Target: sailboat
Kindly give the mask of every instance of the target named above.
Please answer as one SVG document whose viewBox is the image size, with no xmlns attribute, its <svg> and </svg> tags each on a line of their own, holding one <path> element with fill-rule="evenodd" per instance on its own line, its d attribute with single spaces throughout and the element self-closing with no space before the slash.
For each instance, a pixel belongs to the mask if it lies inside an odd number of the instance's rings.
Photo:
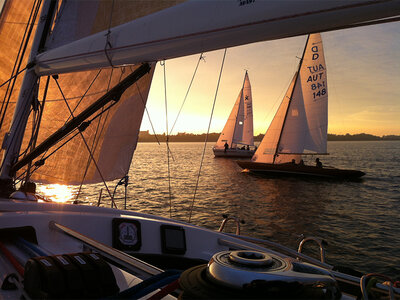
<svg viewBox="0 0 400 300">
<path fill-rule="evenodd" d="M 254 148 L 253 119 L 252 97 L 251 88 L 248 73 L 246 70 L 242 88 L 239 93 L 238 97 L 227 121 L 213 149 L 215 157 L 237 157 L 248 158 L 252 157 L 255 151 Z"/>
<path fill-rule="evenodd" d="M 297 70 L 281 103 L 265 135 L 250 162 L 238 161 L 239 166 L 253 172 L 277 175 L 315 176 L 333 178 L 358 178 L 366 174 L 357 170 L 349 170 L 330 167 L 324 167 L 317 157 L 315 166 L 305 165 L 302 159 L 302 155 L 327 155 L 328 103 L 328 94 L 327 73 L 321 35 L 317 33 L 308 36 L 304 51 Z"/>
<path fill-rule="evenodd" d="M 3 101 L 1 111 L 1 132 L 3 155 L 0 177 L 0 299 L 33 298 L 150 298 L 154 299 L 199 298 L 300 297 L 341 298 L 343 292 L 351 294 L 352 289 L 339 288 L 339 281 L 356 287 L 353 298 L 357 297 L 360 289 L 367 298 L 366 277 L 359 278 L 335 271 L 331 265 L 275 243 L 235 234 L 223 233 L 223 225 L 231 219 L 226 218 L 218 232 L 168 218 L 113 208 L 55 203 L 39 199 L 35 193 L 35 182 L 74 184 L 86 184 L 117 179 L 126 174 L 132 158 L 156 61 L 264 40 L 293 36 L 318 31 L 363 25 L 400 14 L 399 1 L 292 1 L 290 11 L 279 2 L 261 1 L 102 1 L 6 0 L 2 8 L 0 18 L 1 94 Z M 378 283 L 373 288 L 376 293 L 400 293 L 399 289 Z"/>
</svg>

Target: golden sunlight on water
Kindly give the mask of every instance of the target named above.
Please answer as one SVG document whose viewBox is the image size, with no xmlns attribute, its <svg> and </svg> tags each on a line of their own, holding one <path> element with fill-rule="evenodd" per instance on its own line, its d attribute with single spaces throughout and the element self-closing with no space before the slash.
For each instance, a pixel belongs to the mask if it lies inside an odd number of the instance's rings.
<svg viewBox="0 0 400 300">
<path fill-rule="evenodd" d="M 50 184 L 46 185 L 38 185 L 37 189 L 40 194 L 44 195 L 44 196 L 52 201 L 57 202 L 64 203 L 73 201 L 75 197 L 74 189 L 75 188 L 70 186 L 57 184 Z"/>
</svg>

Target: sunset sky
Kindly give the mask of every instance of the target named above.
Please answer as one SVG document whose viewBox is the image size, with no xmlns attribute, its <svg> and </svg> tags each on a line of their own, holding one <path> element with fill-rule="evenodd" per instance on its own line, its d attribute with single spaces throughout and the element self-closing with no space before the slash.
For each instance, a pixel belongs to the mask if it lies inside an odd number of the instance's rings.
<svg viewBox="0 0 400 300">
<path fill-rule="evenodd" d="M 400 22 L 322 33 L 327 69 L 329 96 L 329 120 L 328 133 L 345 134 L 367 133 L 377 135 L 400 134 Z M 254 118 L 254 134 L 265 133 L 279 105 L 297 66 L 305 44 L 306 36 L 258 43 L 228 49 L 223 71 L 210 132 L 221 132 L 242 86 L 245 69 L 247 69 L 252 87 Z M 193 133 L 202 133 L 207 131 L 210 116 L 223 55 L 223 50 L 204 53 L 205 62 L 201 62 L 185 105 L 172 133 L 184 132 Z M 185 57 L 166 61 L 166 72 L 169 130 L 174 122 L 192 77 L 199 55 Z M 166 132 L 166 119 L 164 99 L 163 68 L 158 63 L 152 85 L 147 106 L 156 134 Z M 145 113 L 141 129 L 152 131 L 147 115 Z"/>
</svg>

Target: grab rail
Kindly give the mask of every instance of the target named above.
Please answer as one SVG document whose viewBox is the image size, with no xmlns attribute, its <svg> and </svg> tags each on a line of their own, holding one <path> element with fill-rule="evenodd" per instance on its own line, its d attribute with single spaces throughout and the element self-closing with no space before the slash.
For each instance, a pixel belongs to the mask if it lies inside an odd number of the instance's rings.
<svg viewBox="0 0 400 300">
<path fill-rule="evenodd" d="M 389 283 L 388 288 L 389 286 L 389 298 L 390 300 L 394 300 L 395 299 L 394 292 L 393 284 L 390 278 L 384 275 L 375 273 L 371 273 L 369 274 L 363 275 L 360 280 L 360 286 L 362 294 L 364 300 L 368 300 L 369 299 L 366 284 L 368 278 L 373 277 L 377 277 L 385 279 Z"/>
<path fill-rule="evenodd" d="M 218 232 L 222 232 L 226 224 L 229 220 L 233 220 L 236 225 L 236 230 L 235 234 L 238 235 L 240 235 L 240 224 L 244 224 L 244 221 L 239 219 L 240 218 L 234 217 L 229 217 L 228 215 L 224 214 L 223 215 L 223 220 L 221 224 L 219 230 L 218 228 Z"/>
<path fill-rule="evenodd" d="M 317 243 L 319 245 L 320 249 L 320 259 L 322 263 L 325 263 L 325 252 L 324 245 L 327 245 L 326 241 L 316 237 L 304 237 L 299 244 L 298 251 L 300 254 L 302 251 L 302 249 L 304 245 L 307 241 L 313 241 Z"/>
</svg>

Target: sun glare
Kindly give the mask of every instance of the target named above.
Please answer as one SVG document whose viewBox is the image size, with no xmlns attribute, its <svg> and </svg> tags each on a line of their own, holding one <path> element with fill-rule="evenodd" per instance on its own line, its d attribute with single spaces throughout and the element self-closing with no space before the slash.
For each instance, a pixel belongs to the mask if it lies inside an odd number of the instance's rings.
<svg viewBox="0 0 400 300">
<path fill-rule="evenodd" d="M 57 202 L 63 203 L 70 202 L 72 201 L 74 197 L 73 188 L 69 186 L 65 185 L 55 184 L 49 184 L 47 185 L 42 185 L 38 186 L 38 188 L 39 192 L 52 201 Z"/>
</svg>

